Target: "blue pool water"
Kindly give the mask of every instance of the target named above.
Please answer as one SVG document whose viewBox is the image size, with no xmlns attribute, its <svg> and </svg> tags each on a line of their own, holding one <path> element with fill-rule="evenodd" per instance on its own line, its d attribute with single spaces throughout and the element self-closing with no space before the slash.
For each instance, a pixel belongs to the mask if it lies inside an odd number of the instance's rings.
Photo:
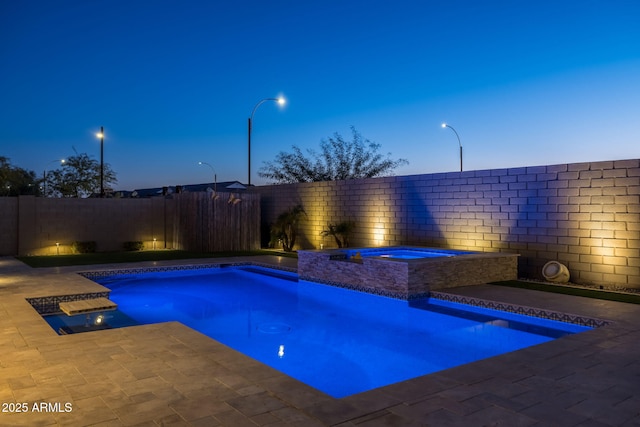
<svg viewBox="0 0 640 427">
<path fill-rule="evenodd" d="M 67 334 L 93 331 L 98 330 L 122 327 L 140 325 L 141 324 L 118 309 L 113 311 L 99 312 L 69 316 L 64 314 L 54 315 L 48 315 L 44 316 L 45 319 L 54 330 L 60 334 Z"/>
<path fill-rule="evenodd" d="M 368 253 L 362 256 L 377 256 L 385 258 L 410 259 L 442 257 L 455 256 L 450 254 L 445 254 L 437 252 L 417 251 L 405 250 L 400 251 L 390 251 L 379 253 Z"/>
<path fill-rule="evenodd" d="M 247 355 L 335 397 L 342 397 L 507 352 L 549 341 L 560 336 L 589 329 L 585 327 L 433 300 L 410 307 L 407 302 L 310 282 L 297 281 L 297 276 L 254 267 L 231 267 L 215 269 L 154 273 L 106 277 L 95 280 L 112 290 L 111 299 L 118 304 L 119 311 L 141 324 L 169 321 L 179 321 Z"/>
<path fill-rule="evenodd" d="M 417 259 L 426 258 L 449 257 L 460 255 L 470 254 L 474 252 L 441 249 L 433 248 L 416 248 L 394 247 L 387 248 L 374 248 L 350 249 L 344 250 L 348 257 L 350 258 L 358 255 L 362 257 L 378 257 L 394 259 Z"/>
</svg>

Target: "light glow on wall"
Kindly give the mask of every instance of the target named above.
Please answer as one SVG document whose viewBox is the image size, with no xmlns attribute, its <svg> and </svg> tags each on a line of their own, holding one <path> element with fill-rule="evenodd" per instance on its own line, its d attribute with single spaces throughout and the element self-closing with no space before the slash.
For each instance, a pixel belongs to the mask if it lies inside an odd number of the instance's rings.
<svg viewBox="0 0 640 427">
<path fill-rule="evenodd" d="M 373 237 L 374 245 L 381 246 L 384 244 L 386 235 L 385 228 L 384 224 L 379 222 L 375 224 L 374 223 L 373 232 Z"/>
<path fill-rule="evenodd" d="M 34 255 L 63 255 L 72 254 L 73 252 L 71 245 L 59 242 L 55 242 L 50 244 L 34 250 L 29 254 Z"/>
</svg>

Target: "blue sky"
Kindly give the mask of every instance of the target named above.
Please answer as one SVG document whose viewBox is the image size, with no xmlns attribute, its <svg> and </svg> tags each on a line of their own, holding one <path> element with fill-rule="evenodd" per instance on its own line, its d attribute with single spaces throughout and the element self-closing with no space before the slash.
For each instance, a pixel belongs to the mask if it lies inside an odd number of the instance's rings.
<svg viewBox="0 0 640 427">
<path fill-rule="evenodd" d="M 219 180 L 247 180 L 247 118 L 260 99 L 284 95 L 287 106 L 265 103 L 255 112 L 252 139 L 252 183 L 263 183 L 256 173 L 260 165 L 295 144 L 303 148 L 318 148 L 320 140 L 338 132 L 348 137 L 352 125 L 365 137 L 382 145 L 382 151 L 410 161 L 395 172 L 401 175 L 459 170 L 458 144 L 454 133 L 439 126 L 445 121 L 456 129 L 463 145 L 465 170 L 635 158 L 640 155 L 640 0 L 383 1 L 365 0 L 223 2 L 219 1 L 63 0 L 58 2 L 27 0 L 0 3 L 0 154 L 11 159 L 12 164 L 39 172 L 56 166 L 51 161 L 72 155 L 74 148 L 99 160 L 99 142 L 94 133 L 105 126 L 105 160 L 117 172 L 119 190 L 211 181 L 211 170 L 197 164 L 200 160 L 214 165 Z"/>
</svg>

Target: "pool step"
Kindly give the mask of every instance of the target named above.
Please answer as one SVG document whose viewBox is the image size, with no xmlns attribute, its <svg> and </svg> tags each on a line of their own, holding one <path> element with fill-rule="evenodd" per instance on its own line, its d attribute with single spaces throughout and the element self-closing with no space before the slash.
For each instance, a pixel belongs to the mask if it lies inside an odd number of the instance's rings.
<svg viewBox="0 0 640 427">
<path fill-rule="evenodd" d="M 96 312 L 109 311 L 117 309 L 117 305 L 108 299 L 103 297 L 99 298 L 64 302 L 59 303 L 60 310 L 69 316 L 80 314 L 86 314 Z"/>
<path fill-rule="evenodd" d="M 102 324 L 100 325 L 84 325 L 64 326 L 59 328 L 58 333 L 60 335 L 67 335 L 86 332 L 97 331 L 102 330 L 113 329 L 109 324 Z"/>
<path fill-rule="evenodd" d="M 498 312 L 492 315 L 473 311 L 472 307 L 468 310 L 434 304 L 430 304 L 428 298 L 423 299 L 410 302 L 409 306 L 413 308 L 429 311 L 445 315 L 453 316 L 485 324 L 489 324 L 493 326 L 506 328 L 553 338 L 559 338 L 563 336 L 572 334 L 564 330 L 515 320 L 510 320 L 501 318 Z"/>
<path fill-rule="evenodd" d="M 247 266 L 243 266 L 238 269 L 249 272 L 263 275 L 285 280 L 297 282 L 299 277 L 294 273 L 290 273 L 283 271 L 277 271 L 259 267 Z"/>
</svg>

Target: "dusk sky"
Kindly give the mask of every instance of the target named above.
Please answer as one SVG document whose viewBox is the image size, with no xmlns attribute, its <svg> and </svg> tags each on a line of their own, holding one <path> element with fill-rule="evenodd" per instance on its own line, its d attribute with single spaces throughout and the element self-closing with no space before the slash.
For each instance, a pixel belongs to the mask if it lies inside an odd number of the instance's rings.
<svg viewBox="0 0 640 427">
<path fill-rule="evenodd" d="M 363 136 L 382 145 L 381 152 L 410 161 L 395 171 L 396 176 L 460 170 L 456 134 L 440 125 L 445 121 L 457 130 L 464 148 L 464 170 L 472 170 L 635 158 L 640 157 L 640 0 L 380 1 L 376 0 L 270 1 L 108 0 L 0 1 L 0 156 L 10 157 L 11 164 L 41 173 L 57 166 L 51 162 L 74 154 L 74 148 L 99 160 L 100 145 L 95 133 L 105 126 L 104 157 L 118 175 L 116 190 L 211 182 L 211 170 L 197 161 L 213 164 L 219 180 L 247 181 L 247 119 L 260 99 L 284 95 L 288 104 L 265 103 L 255 112 L 252 139 L 252 184 L 265 183 L 257 174 L 259 167 L 293 145 L 317 149 L 321 140 L 338 132 L 348 138 L 353 125 Z"/>
</svg>

